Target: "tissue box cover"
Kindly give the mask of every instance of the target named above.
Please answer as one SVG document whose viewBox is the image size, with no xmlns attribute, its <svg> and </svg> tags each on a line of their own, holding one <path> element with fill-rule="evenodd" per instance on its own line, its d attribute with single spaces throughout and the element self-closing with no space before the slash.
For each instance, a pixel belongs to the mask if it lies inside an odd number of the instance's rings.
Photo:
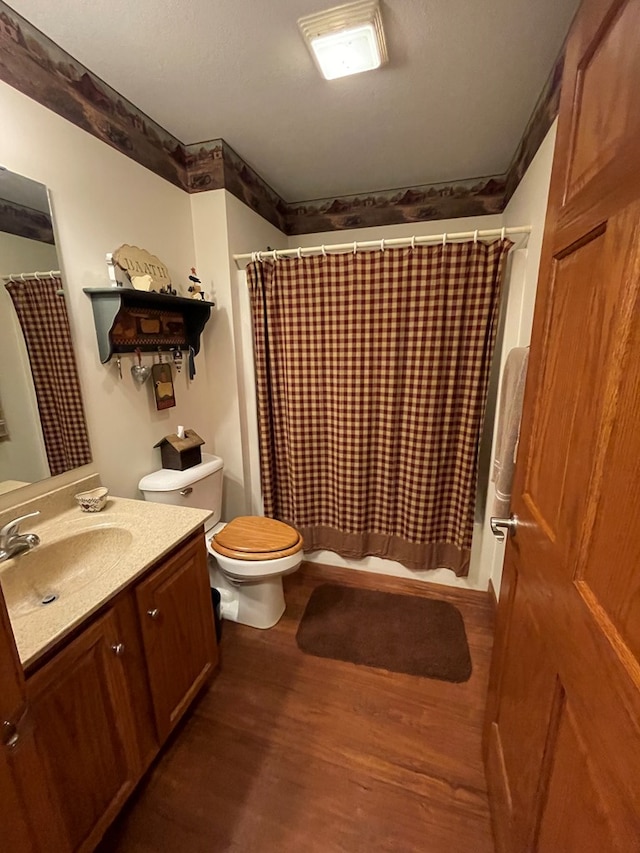
<svg viewBox="0 0 640 853">
<path fill-rule="evenodd" d="M 193 429 L 186 429 L 184 438 L 179 438 L 177 434 L 171 434 L 162 438 L 154 447 L 160 447 L 161 453 L 162 467 L 177 470 L 184 470 L 201 463 L 201 446 L 205 442 Z"/>
</svg>

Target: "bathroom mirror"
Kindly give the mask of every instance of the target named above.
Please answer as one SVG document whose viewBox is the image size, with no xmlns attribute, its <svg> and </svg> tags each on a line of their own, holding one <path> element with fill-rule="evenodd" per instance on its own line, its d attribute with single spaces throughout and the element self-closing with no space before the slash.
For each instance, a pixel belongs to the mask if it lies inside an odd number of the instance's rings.
<svg viewBox="0 0 640 853">
<path fill-rule="evenodd" d="M 66 307 L 47 188 L 42 184 L 0 167 L 0 494 L 88 463 L 91 457 Z"/>
</svg>

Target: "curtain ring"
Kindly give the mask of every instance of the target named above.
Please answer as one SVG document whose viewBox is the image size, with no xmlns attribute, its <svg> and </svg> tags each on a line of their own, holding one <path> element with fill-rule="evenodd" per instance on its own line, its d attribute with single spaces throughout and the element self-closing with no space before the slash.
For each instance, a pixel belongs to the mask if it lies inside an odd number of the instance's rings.
<svg viewBox="0 0 640 853">
<path fill-rule="evenodd" d="M 501 232 L 501 240 L 504 241 L 505 237 L 506 228 L 503 225 Z"/>
<path fill-rule="evenodd" d="M 40 277 L 37 270 L 36 272 L 35 270 L 34 274 L 34 278 L 35 276 L 36 281 L 40 281 Z"/>
<path fill-rule="evenodd" d="M 22 273 L 20 275 L 21 280 L 24 282 L 25 280 L 25 275 L 26 274 Z"/>
<path fill-rule="evenodd" d="M 278 262 L 278 254 L 277 250 L 274 250 L 273 253 L 273 261 L 274 263 Z"/>
<path fill-rule="evenodd" d="M 446 231 L 443 235 L 442 243 L 443 249 L 446 245 L 447 237 L 447 234 Z"/>
<path fill-rule="evenodd" d="M 411 238 L 411 242 L 410 246 L 413 252 L 414 249 L 415 251 L 415 236 L 414 234 Z"/>
<path fill-rule="evenodd" d="M 262 252 L 258 251 L 256 254 L 257 255 L 257 259 L 261 264 L 263 261 L 262 256 Z"/>
<path fill-rule="evenodd" d="M 298 260 L 302 260 L 301 247 L 298 247 L 297 250 L 297 256 Z"/>
<path fill-rule="evenodd" d="M 380 249 L 384 254 L 385 248 L 385 241 L 383 237 L 380 242 Z"/>
<path fill-rule="evenodd" d="M 473 240 L 474 244 L 477 244 L 478 240 L 478 229 L 476 229 L 474 233 L 474 237 Z"/>
<path fill-rule="evenodd" d="M 357 253 L 357 243 L 358 242 L 354 241 L 353 248 L 353 254 L 356 255 Z"/>
<path fill-rule="evenodd" d="M 327 255 L 326 250 L 324 244 L 321 246 L 321 250 L 323 257 L 326 257 Z"/>
</svg>

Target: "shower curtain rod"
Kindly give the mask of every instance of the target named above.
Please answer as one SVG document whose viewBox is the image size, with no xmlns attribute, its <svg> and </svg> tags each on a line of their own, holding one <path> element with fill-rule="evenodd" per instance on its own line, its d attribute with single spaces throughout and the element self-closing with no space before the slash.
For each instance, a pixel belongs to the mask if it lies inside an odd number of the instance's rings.
<svg viewBox="0 0 640 853">
<path fill-rule="evenodd" d="M 23 281 L 26 279 L 34 279 L 57 277 L 61 276 L 61 270 L 51 270 L 49 271 L 36 271 L 29 273 L 16 273 L 0 275 L 0 278 L 6 281 Z"/>
<path fill-rule="evenodd" d="M 279 258 L 299 258 L 322 254 L 338 254 L 351 252 L 355 253 L 361 250 L 382 250 L 386 248 L 415 246 L 430 243 L 443 243 L 472 239 L 475 240 L 494 237 L 504 238 L 519 235 L 529 235 L 532 227 L 528 226 L 507 227 L 461 232 L 447 232 L 435 235 L 417 236 L 365 241 L 355 241 L 351 243 L 328 244 L 314 247 L 299 247 L 294 249 L 272 250 L 238 254 L 233 254 L 233 259 L 240 268 L 242 261 L 246 263 L 254 261 L 275 260 Z"/>
</svg>

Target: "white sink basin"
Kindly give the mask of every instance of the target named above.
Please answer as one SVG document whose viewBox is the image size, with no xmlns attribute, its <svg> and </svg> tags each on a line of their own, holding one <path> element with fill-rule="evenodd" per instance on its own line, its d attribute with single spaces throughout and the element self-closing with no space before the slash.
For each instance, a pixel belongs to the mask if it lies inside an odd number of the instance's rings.
<svg viewBox="0 0 640 853">
<path fill-rule="evenodd" d="M 0 581 L 11 620 L 19 619 L 40 609 L 55 607 L 57 601 L 75 594 L 94 579 L 111 570 L 125 554 L 133 539 L 132 533 L 125 528 L 117 526 L 100 526 L 71 534 L 52 542 L 44 542 L 29 551 L 23 553 L 0 565 Z"/>
</svg>

